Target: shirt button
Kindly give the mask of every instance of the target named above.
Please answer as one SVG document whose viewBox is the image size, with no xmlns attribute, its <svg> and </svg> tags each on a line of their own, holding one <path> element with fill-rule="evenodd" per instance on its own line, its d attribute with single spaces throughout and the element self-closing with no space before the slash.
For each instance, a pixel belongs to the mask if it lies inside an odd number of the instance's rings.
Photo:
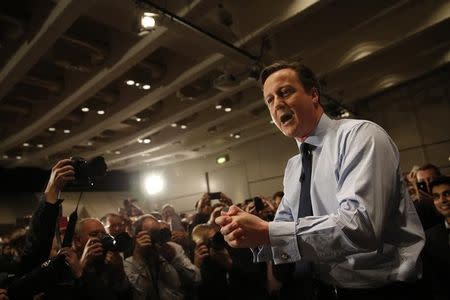
<svg viewBox="0 0 450 300">
<path fill-rule="evenodd" d="M 284 253 L 282 253 L 281 256 L 282 259 L 285 260 L 289 259 L 290 257 L 288 254 Z"/>
</svg>

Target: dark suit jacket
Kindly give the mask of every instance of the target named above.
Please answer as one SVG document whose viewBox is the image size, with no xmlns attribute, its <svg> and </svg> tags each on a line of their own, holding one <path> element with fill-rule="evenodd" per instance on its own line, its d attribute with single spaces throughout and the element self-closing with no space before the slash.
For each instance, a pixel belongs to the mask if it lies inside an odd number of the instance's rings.
<svg viewBox="0 0 450 300">
<path fill-rule="evenodd" d="M 443 221 L 440 223 L 432 227 L 426 231 L 426 242 L 423 253 L 424 273 L 424 280 L 427 286 L 431 288 L 432 299 L 443 299 L 447 300 L 450 299 L 450 256 L 449 233 Z"/>
</svg>

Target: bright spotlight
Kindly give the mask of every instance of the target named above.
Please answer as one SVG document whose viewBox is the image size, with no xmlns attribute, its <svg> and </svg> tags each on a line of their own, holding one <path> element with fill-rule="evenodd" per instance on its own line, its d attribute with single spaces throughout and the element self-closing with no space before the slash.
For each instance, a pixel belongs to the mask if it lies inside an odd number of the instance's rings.
<svg viewBox="0 0 450 300">
<path fill-rule="evenodd" d="M 158 193 L 162 191 L 164 187 L 164 182 L 163 178 L 159 175 L 148 175 L 144 180 L 144 186 L 146 190 L 149 195 L 153 195 Z"/>
<path fill-rule="evenodd" d="M 154 28 L 156 24 L 155 18 L 154 18 L 156 15 L 152 13 L 146 12 L 145 11 L 141 17 L 141 21 L 140 22 L 141 26 L 144 30 L 148 30 Z"/>
</svg>

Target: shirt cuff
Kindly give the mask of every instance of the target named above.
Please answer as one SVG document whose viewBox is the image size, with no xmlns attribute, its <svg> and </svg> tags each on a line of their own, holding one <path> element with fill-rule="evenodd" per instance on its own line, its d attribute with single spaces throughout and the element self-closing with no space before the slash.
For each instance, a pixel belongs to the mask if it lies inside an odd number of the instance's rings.
<svg viewBox="0 0 450 300">
<path fill-rule="evenodd" d="M 272 249 L 273 257 L 275 264 L 289 263 L 299 261 L 301 257 L 297 240 L 296 229 L 296 222 L 269 222 L 269 234 L 270 242 Z"/>
</svg>

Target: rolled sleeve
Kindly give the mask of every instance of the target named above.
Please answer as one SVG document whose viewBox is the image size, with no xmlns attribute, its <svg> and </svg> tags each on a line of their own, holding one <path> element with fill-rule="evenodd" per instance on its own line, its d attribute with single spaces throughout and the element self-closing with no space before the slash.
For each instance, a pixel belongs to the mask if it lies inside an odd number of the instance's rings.
<svg viewBox="0 0 450 300">
<path fill-rule="evenodd" d="M 269 222 L 269 233 L 270 243 L 272 247 L 272 251 L 273 257 L 275 264 L 288 263 L 297 261 L 301 259 L 301 256 L 298 245 L 296 231 L 296 222 Z"/>
</svg>

